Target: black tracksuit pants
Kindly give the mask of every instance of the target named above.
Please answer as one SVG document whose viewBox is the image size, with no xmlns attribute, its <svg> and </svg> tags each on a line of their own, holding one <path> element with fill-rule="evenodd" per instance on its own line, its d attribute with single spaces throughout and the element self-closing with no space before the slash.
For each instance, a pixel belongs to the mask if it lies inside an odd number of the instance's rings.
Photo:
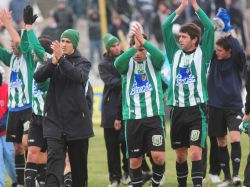
<svg viewBox="0 0 250 187">
<path fill-rule="evenodd" d="M 120 138 L 120 131 L 118 131 L 113 128 L 104 128 L 104 136 L 107 154 L 108 165 L 109 177 L 110 182 L 115 181 L 120 182 L 121 176 L 122 176 L 121 169 L 121 158 L 120 154 L 121 148 L 124 149 L 125 149 L 125 146 L 121 146 L 120 148 L 121 143 Z M 125 162 L 124 170 L 127 166 L 127 159 L 123 159 L 123 162 Z M 124 151 L 125 154 L 125 150 Z"/>
<path fill-rule="evenodd" d="M 60 139 L 48 138 L 47 139 L 48 159 L 47 164 L 46 183 L 46 187 L 58 187 L 62 186 L 63 182 L 63 176 L 65 163 L 65 159 L 66 151 L 68 152 L 71 168 L 72 179 L 73 187 L 87 187 L 88 178 L 87 165 L 87 156 L 88 152 L 89 140 L 87 139 L 83 139 L 70 141 L 66 141 L 65 138 Z"/>
</svg>

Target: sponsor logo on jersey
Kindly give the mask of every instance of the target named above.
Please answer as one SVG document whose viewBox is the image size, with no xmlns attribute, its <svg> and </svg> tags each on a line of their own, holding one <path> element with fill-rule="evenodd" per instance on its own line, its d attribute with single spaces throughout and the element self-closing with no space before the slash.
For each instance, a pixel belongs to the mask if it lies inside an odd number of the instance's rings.
<svg viewBox="0 0 250 187">
<path fill-rule="evenodd" d="M 135 95 L 147 92 L 151 92 L 153 89 L 151 84 L 149 83 L 146 73 L 138 74 L 140 73 L 134 75 L 134 79 L 135 77 L 133 85 L 131 89 L 130 95 Z"/>
<path fill-rule="evenodd" d="M 177 86 L 184 85 L 188 85 L 196 82 L 196 79 L 194 75 L 193 75 L 190 67 L 179 67 L 179 72 L 178 72 L 176 80 Z"/>
</svg>

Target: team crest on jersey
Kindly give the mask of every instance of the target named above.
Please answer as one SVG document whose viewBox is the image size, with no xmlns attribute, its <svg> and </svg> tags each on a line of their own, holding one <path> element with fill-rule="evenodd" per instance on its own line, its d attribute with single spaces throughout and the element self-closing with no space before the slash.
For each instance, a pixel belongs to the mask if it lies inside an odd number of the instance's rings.
<svg viewBox="0 0 250 187">
<path fill-rule="evenodd" d="M 163 142 L 163 138 L 162 135 L 153 135 L 152 138 L 152 142 L 153 146 L 161 146 Z"/>
<path fill-rule="evenodd" d="M 192 130 L 191 133 L 191 138 L 190 136 L 191 141 L 197 141 L 199 138 L 200 134 L 200 130 Z"/>
<path fill-rule="evenodd" d="M 190 67 L 179 67 L 179 71 L 177 77 L 177 82 L 176 80 L 177 86 L 183 85 L 186 85 L 191 84 L 196 82 L 196 79 L 194 75 L 193 75 Z"/>
</svg>

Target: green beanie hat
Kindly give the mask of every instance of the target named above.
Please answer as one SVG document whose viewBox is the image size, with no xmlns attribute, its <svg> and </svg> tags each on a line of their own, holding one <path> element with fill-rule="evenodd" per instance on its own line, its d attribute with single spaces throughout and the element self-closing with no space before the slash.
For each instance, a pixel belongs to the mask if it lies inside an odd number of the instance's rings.
<svg viewBox="0 0 250 187">
<path fill-rule="evenodd" d="M 76 49 L 78 45 L 80 37 L 80 34 L 78 30 L 72 29 L 67 29 L 69 30 L 65 30 L 61 35 L 60 39 L 64 38 L 68 38 L 71 42 L 74 48 Z"/>
<path fill-rule="evenodd" d="M 105 45 L 107 51 L 109 51 L 110 47 L 116 43 L 120 42 L 119 41 L 118 38 L 109 33 L 107 33 L 102 37 L 104 38 L 102 38 Z"/>
</svg>

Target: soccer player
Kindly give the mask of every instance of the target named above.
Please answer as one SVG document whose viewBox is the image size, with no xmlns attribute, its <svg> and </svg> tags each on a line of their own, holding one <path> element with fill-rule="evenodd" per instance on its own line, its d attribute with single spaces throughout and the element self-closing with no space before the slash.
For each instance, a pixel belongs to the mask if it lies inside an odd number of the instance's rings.
<svg viewBox="0 0 250 187">
<path fill-rule="evenodd" d="M 194 186 L 202 186 L 203 175 L 202 168 L 202 148 L 205 144 L 206 136 L 206 106 L 205 104 L 208 98 L 207 93 L 206 77 L 207 71 L 214 49 L 214 29 L 213 25 L 207 16 L 199 6 L 195 0 L 183 0 L 179 7 L 169 16 L 162 26 L 164 42 L 168 58 L 171 68 L 171 75 L 170 84 L 168 90 L 168 96 L 167 105 L 173 107 L 170 114 L 171 130 L 171 144 L 176 153 L 176 169 L 178 184 L 178 186 L 183 187 L 187 186 L 188 166 L 187 161 L 188 149 L 190 147 L 190 154 L 192 165 L 191 175 Z M 199 43 L 201 39 L 201 30 L 195 23 L 189 23 L 181 26 L 179 34 L 179 46 L 177 43 L 172 32 L 172 28 L 175 21 L 182 13 L 189 3 L 190 2 L 204 27 L 204 32 L 202 36 L 202 44 L 200 45 Z"/>
<path fill-rule="evenodd" d="M 141 167 L 143 156 L 145 152 L 149 153 L 152 159 L 152 167 L 153 173 L 152 182 L 152 186 L 155 187 L 159 186 L 161 180 L 164 174 L 165 168 L 165 139 L 164 116 L 164 111 L 163 96 L 160 71 L 164 61 L 164 57 L 160 50 L 151 44 L 142 33 L 138 25 L 133 28 L 133 35 L 130 44 L 131 48 L 118 57 L 115 62 L 115 66 L 122 76 L 122 94 L 123 120 L 125 120 L 125 136 L 130 169 L 129 171 L 133 187 L 141 187 L 143 182 L 143 177 Z"/>
<path fill-rule="evenodd" d="M 2 22 L 5 26 L 10 35 L 12 40 L 11 42 L 12 52 L 0 48 L 0 58 L 6 66 L 10 67 L 10 75 L 9 96 L 8 105 L 9 111 L 8 115 L 7 130 L 6 141 L 14 142 L 15 150 L 15 157 L 17 180 L 17 184 L 24 186 L 24 170 L 25 164 L 24 151 L 27 146 L 28 132 L 32 111 L 32 106 L 31 102 L 32 98 L 32 85 L 33 73 L 37 65 L 33 63 L 33 55 L 26 52 L 29 50 L 27 38 L 27 33 L 23 31 L 21 38 L 17 31 L 14 28 L 11 22 L 11 13 L 3 9 L 0 14 L 0 18 Z"/>
</svg>

